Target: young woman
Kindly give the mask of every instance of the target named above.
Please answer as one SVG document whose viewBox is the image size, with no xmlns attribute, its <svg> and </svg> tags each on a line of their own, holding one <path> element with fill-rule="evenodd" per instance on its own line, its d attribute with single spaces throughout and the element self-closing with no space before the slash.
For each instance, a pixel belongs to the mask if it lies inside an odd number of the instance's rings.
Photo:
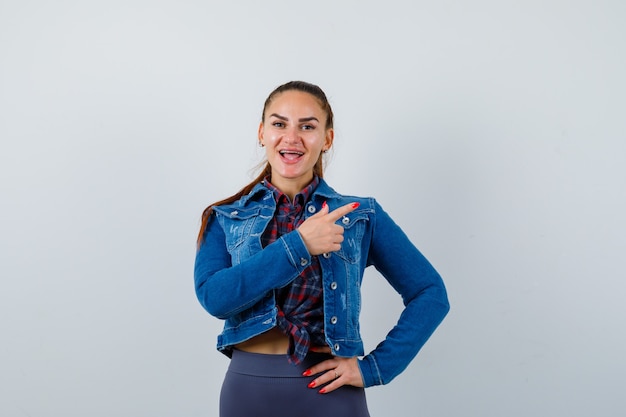
<svg viewBox="0 0 626 417">
<path fill-rule="evenodd" d="M 295 80 L 276 88 L 266 99 L 258 132 L 259 145 L 266 149 L 267 164 L 259 177 L 230 198 L 211 204 L 203 213 L 195 265 L 195 288 L 200 303 L 211 314 L 225 321 L 223 332 L 218 336 L 217 348 L 232 359 L 223 383 L 220 401 L 220 417 L 310 416 L 369 417 L 363 388 L 389 382 L 405 369 L 448 312 L 449 307 L 445 288 L 440 276 L 374 199 L 341 195 L 323 180 L 323 155 L 334 144 L 333 113 L 324 92 L 315 85 Z M 360 285 L 367 266 L 374 266 L 402 297 L 405 307 L 396 325 L 373 351 L 366 355 L 359 331 Z"/>
</svg>

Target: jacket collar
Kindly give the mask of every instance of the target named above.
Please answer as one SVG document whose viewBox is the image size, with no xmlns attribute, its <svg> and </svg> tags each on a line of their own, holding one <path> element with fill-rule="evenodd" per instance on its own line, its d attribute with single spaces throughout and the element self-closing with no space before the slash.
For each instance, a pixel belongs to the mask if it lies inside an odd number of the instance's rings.
<svg viewBox="0 0 626 417">
<path fill-rule="evenodd" d="M 250 193 L 244 196 L 239 200 L 241 205 L 245 206 L 251 201 L 265 200 L 273 195 L 272 191 L 265 185 L 264 181 L 261 181 L 254 186 Z M 337 198 L 342 196 L 329 186 L 323 178 L 320 178 L 320 181 L 312 196 L 312 199 L 325 198 Z"/>
</svg>

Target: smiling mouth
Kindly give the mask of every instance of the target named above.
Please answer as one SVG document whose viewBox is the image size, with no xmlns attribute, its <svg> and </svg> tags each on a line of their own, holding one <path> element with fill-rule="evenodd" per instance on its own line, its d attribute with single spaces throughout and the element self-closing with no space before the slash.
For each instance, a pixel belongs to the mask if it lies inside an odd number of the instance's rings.
<svg viewBox="0 0 626 417">
<path fill-rule="evenodd" d="M 298 159 L 304 155 L 304 153 L 302 152 L 290 150 L 282 150 L 278 152 L 283 158 L 289 161 L 294 161 Z"/>
</svg>

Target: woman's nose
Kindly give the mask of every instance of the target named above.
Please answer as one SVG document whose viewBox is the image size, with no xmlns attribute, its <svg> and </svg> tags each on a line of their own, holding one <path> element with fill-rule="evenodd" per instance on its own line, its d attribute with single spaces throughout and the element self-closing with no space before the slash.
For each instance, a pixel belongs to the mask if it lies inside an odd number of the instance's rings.
<svg viewBox="0 0 626 417">
<path fill-rule="evenodd" d="M 300 140 L 300 133 L 298 129 L 296 128 L 291 128 L 293 129 L 289 129 L 285 132 L 284 139 L 290 143 L 292 143 L 296 142 Z"/>
</svg>

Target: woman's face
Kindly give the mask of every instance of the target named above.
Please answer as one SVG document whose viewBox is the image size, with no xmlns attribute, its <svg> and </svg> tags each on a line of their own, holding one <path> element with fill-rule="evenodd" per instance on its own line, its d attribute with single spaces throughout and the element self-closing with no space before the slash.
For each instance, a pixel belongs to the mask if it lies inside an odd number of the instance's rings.
<svg viewBox="0 0 626 417">
<path fill-rule="evenodd" d="M 272 184 L 284 192 L 293 191 L 298 192 L 308 184 L 313 178 L 313 169 L 322 151 L 330 148 L 332 144 L 334 135 L 333 129 L 326 129 L 326 114 L 315 97 L 307 93 L 295 90 L 290 90 L 279 94 L 272 99 L 264 114 L 264 121 L 260 124 L 258 134 L 259 141 L 265 148 L 268 161 L 271 167 L 271 178 Z"/>
</svg>

